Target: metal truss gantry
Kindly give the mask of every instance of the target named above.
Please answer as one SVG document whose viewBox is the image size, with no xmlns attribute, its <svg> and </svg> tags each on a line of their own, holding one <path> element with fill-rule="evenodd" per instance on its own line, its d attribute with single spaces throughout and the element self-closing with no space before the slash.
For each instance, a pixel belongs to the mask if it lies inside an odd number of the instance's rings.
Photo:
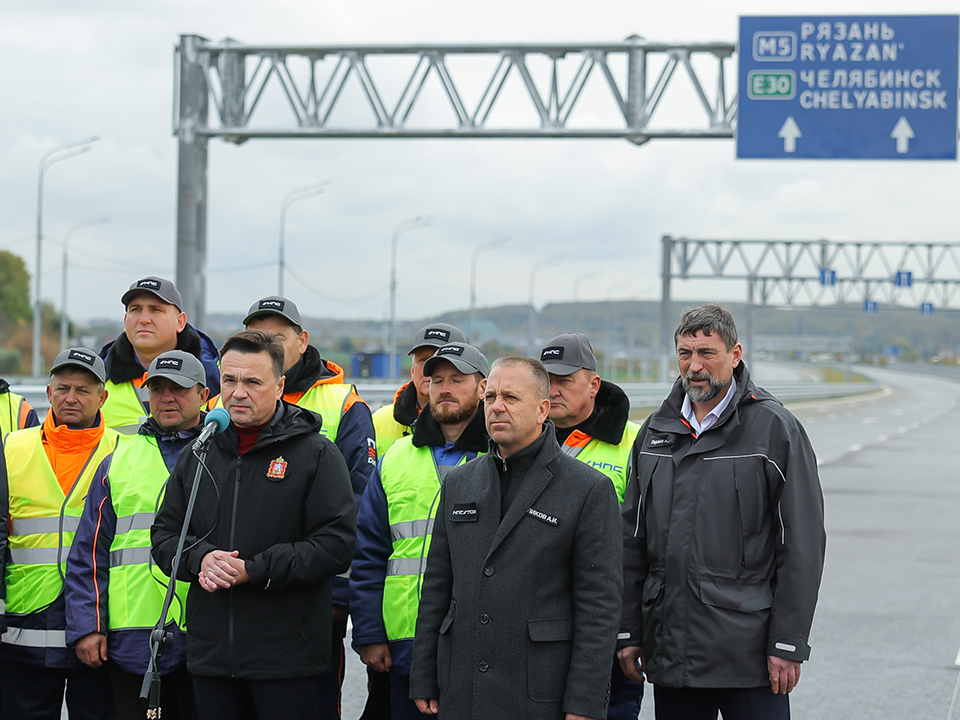
<svg viewBox="0 0 960 720">
<path fill-rule="evenodd" d="M 661 379 L 665 381 L 667 368 L 673 364 L 673 334 L 677 320 L 671 316 L 670 305 L 673 280 L 740 280 L 747 284 L 747 313 L 743 335 L 748 348 L 752 346 L 753 335 L 751 310 L 756 304 L 775 307 L 821 306 L 870 301 L 919 309 L 921 303 L 930 303 L 939 308 L 960 308 L 960 243 L 803 240 L 698 240 L 663 236 L 661 252 L 662 303 L 661 308 L 661 344 L 664 361 L 661 365 Z"/>
<path fill-rule="evenodd" d="M 205 317 L 207 144 L 213 136 L 238 144 L 252 138 L 468 138 L 589 138 L 624 139 L 639 145 L 653 139 L 732 138 L 737 106 L 736 94 L 728 95 L 726 78 L 735 43 L 653 43 L 634 35 L 622 42 L 557 44 L 286 46 L 243 45 L 230 40 L 214 43 L 195 35 L 182 35 L 175 56 L 174 134 L 179 138 L 177 281 L 190 320 L 202 325 Z M 685 76 L 687 89 L 697 100 L 688 124 L 657 123 L 665 94 Z M 505 87 L 518 80 L 530 104 L 521 109 Z M 437 107 L 423 90 L 432 83 L 439 84 L 446 108 Z M 351 87 L 359 86 L 365 110 L 344 100 Z M 596 88 L 606 95 L 604 107 L 597 106 Z M 416 121 L 426 113 L 430 122 Z"/>
</svg>

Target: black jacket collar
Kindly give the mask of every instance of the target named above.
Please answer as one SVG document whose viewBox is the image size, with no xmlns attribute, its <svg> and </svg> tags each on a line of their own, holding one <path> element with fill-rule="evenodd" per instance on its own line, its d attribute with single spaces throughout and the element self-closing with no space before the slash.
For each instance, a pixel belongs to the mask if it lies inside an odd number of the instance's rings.
<svg viewBox="0 0 960 720">
<path fill-rule="evenodd" d="M 733 373 L 737 383 L 735 395 L 711 430 L 725 425 L 731 417 L 738 413 L 741 407 L 758 401 L 771 401 L 779 403 L 774 396 L 753 383 L 745 363 L 741 360 Z M 690 429 L 683 419 L 682 408 L 685 393 L 678 377 L 670 393 L 661 406 L 650 419 L 651 428 L 669 432 L 689 433 Z"/>
<path fill-rule="evenodd" d="M 454 444 L 455 448 L 459 450 L 478 453 L 486 451 L 489 439 L 486 432 L 483 405 L 481 400 L 476 413 Z M 438 421 L 432 417 L 429 407 L 423 409 L 413 427 L 413 435 L 412 442 L 415 447 L 439 447 L 445 444 L 446 440 Z"/>
<path fill-rule="evenodd" d="M 114 383 L 119 384 L 140 378 L 148 370 L 139 363 L 133 347 L 125 333 L 121 333 L 114 342 L 106 346 L 100 355 L 104 360 L 108 379 Z M 202 351 L 200 335 L 188 324 L 177 336 L 177 345 L 176 349 L 191 353 L 199 359 Z"/>
<path fill-rule="evenodd" d="M 393 417 L 401 425 L 411 427 L 415 425 L 419 417 L 420 411 L 418 400 L 418 395 L 414 384 L 411 380 L 401 387 L 394 399 Z"/>
<path fill-rule="evenodd" d="M 285 372 L 285 379 L 284 394 L 307 392 L 318 380 L 328 377 L 333 377 L 336 373 L 329 369 L 326 362 L 322 358 L 318 350 L 313 345 L 308 345 L 306 350 L 295 365 Z"/>
<path fill-rule="evenodd" d="M 311 433 L 319 433 L 322 422 L 319 414 L 281 400 L 278 404 L 277 409 L 268 424 L 261 430 L 258 438 L 252 449 L 257 449 L 267 444 L 302 434 Z M 236 427 L 231 423 L 225 431 L 214 436 L 217 443 L 234 454 L 238 451 L 239 443 L 239 437 Z"/>
<path fill-rule="evenodd" d="M 595 410 L 584 422 L 568 430 L 561 431 L 558 427 L 558 440 L 561 435 L 566 439 L 574 430 L 578 430 L 602 442 L 615 445 L 621 442 L 626 424 L 629 420 L 630 406 L 629 398 L 619 386 L 601 379 L 600 388 L 595 399 Z"/>
<path fill-rule="evenodd" d="M 185 431 L 169 431 L 162 428 L 152 415 L 148 417 L 146 421 L 141 424 L 138 430 L 138 434 L 148 436 L 160 438 L 177 436 L 183 438 L 199 436 L 203 429 L 206 416 L 206 412 L 201 412 L 200 421 L 196 426 Z"/>
</svg>

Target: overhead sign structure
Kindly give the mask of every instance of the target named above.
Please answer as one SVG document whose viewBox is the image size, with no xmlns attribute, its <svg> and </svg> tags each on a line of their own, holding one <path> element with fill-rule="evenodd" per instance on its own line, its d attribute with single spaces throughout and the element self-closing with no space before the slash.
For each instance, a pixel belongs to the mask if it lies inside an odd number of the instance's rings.
<svg viewBox="0 0 960 720">
<path fill-rule="evenodd" d="M 958 34 L 960 15 L 921 16 L 740 17 L 737 158 L 952 159 L 957 158 Z"/>
</svg>

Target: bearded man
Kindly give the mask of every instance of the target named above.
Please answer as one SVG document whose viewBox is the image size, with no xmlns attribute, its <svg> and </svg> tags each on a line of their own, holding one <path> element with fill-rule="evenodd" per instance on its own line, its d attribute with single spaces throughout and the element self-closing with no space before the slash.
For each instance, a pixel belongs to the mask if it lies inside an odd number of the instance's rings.
<svg viewBox="0 0 960 720">
<path fill-rule="evenodd" d="M 799 681 L 801 664 L 810 656 L 808 641 L 822 573 L 825 543 L 822 495 L 813 448 L 800 422 L 770 394 L 753 384 L 745 366 L 733 316 L 717 304 L 708 304 L 684 311 L 675 338 L 680 377 L 658 411 L 646 420 L 635 442 L 631 475 L 623 505 L 624 539 L 624 598 L 618 656 L 625 676 L 638 681 L 645 677 L 653 684 L 657 720 L 717 717 L 718 710 L 726 720 L 789 720 L 789 694 Z"/>
<path fill-rule="evenodd" d="M 448 471 L 469 461 L 488 448 L 481 401 L 488 369 L 487 359 L 477 348 L 463 343 L 451 343 L 438 349 L 425 363 L 422 371 L 429 380 L 429 404 L 420 414 L 411 434 L 395 441 L 386 452 L 368 484 L 358 517 L 358 540 L 350 577 L 354 648 L 358 648 L 363 662 L 374 671 L 389 672 L 391 691 L 391 720 L 415 720 L 423 716 L 409 697 L 411 657 L 422 582 L 441 486 Z"/>
</svg>

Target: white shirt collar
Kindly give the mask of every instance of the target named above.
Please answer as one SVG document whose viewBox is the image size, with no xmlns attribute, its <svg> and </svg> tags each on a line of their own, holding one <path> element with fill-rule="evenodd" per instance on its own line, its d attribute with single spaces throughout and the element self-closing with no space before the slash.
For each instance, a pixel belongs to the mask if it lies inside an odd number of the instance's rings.
<svg viewBox="0 0 960 720">
<path fill-rule="evenodd" d="M 731 378 L 731 383 L 726 393 L 721 401 L 704 417 L 702 422 L 697 420 L 689 395 L 685 393 L 681 411 L 683 417 L 692 427 L 696 435 L 700 435 L 714 425 L 719 419 L 721 415 L 732 400 L 735 394 L 737 386 L 735 378 Z"/>
</svg>

